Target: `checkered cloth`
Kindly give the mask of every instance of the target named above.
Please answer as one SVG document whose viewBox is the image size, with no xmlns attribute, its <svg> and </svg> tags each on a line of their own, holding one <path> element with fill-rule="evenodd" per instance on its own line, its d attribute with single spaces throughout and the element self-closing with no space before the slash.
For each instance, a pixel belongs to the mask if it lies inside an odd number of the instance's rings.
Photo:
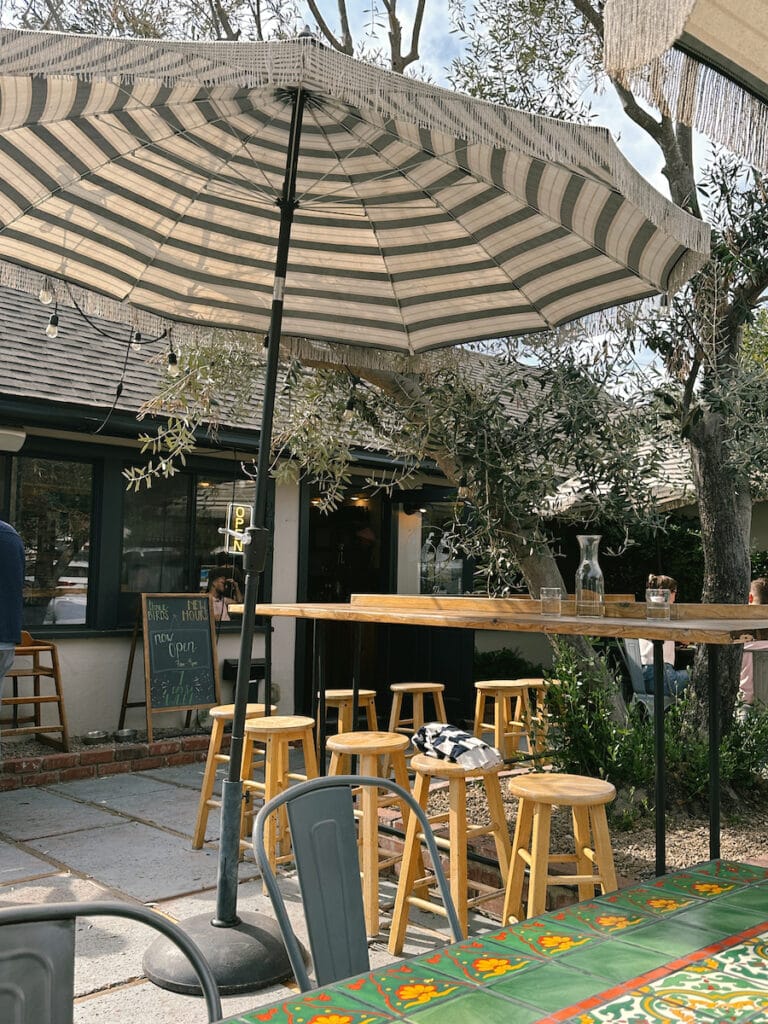
<svg viewBox="0 0 768 1024">
<path fill-rule="evenodd" d="M 419 728 L 412 738 L 413 745 L 421 752 L 429 756 L 458 763 L 466 768 L 487 768 L 503 764 L 503 759 L 499 750 L 487 744 L 482 740 L 455 726 L 438 722 L 430 722 Z"/>
</svg>

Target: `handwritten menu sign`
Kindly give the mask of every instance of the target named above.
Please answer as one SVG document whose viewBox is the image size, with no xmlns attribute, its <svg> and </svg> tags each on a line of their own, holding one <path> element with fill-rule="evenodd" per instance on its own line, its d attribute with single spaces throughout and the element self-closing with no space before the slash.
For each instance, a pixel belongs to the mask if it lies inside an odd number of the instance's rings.
<svg viewBox="0 0 768 1024">
<path fill-rule="evenodd" d="M 212 601 L 209 595 L 171 594 L 141 594 L 142 608 L 147 714 L 151 711 L 182 710 L 210 707 L 220 702 L 215 630 Z"/>
</svg>

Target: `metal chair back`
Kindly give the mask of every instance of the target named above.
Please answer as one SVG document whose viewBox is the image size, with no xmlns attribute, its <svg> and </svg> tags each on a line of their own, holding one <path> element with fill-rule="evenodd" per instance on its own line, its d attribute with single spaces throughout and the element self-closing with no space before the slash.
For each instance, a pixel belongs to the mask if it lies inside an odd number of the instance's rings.
<svg viewBox="0 0 768 1024">
<path fill-rule="evenodd" d="M 459 941 L 463 935 L 430 825 L 422 809 L 410 793 L 390 780 L 376 777 L 343 775 L 317 778 L 290 787 L 263 806 L 256 817 L 253 834 L 254 851 L 284 940 L 295 978 L 302 991 L 334 982 L 368 970 L 369 962 L 352 791 L 361 786 L 372 786 L 390 791 L 406 804 L 418 818 L 444 904 L 454 940 Z M 267 817 L 285 804 L 287 812 L 296 867 L 315 976 L 314 982 L 309 978 L 302 949 L 288 916 L 285 903 L 264 844 L 264 828 Z"/>
<path fill-rule="evenodd" d="M 177 946 L 188 958 L 199 980 L 205 998 L 209 1022 L 219 1021 L 223 1015 L 216 981 L 200 949 L 178 925 L 154 911 L 140 906 L 110 901 L 87 902 L 11 906 L 0 909 L 0 1021 L 16 1024 L 73 1024 L 75 947 L 75 925 L 78 917 L 115 916 L 136 920 L 160 932 Z"/>
</svg>

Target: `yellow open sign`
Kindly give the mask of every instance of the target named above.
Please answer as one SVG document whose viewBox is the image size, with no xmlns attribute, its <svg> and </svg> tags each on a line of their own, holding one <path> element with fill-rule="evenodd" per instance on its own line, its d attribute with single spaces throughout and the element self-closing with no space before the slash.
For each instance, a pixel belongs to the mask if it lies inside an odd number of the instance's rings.
<svg viewBox="0 0 768 1024">
<path fill-rule="evenodd" d="M 227 530 L 241 535 L 252 523 L 252 506 L 245 504 L 229 503 L 227 509 Z M 243 555 L 243 540 L 228 532 L 225 534 L 226 540 L 226 553 Z"/>
</svg>

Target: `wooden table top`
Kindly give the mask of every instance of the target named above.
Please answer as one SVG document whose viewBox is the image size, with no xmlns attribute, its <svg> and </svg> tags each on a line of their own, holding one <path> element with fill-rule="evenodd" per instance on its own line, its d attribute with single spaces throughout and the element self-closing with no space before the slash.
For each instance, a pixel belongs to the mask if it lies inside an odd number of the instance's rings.
<svg viewBox="0 0 768 1024">
<path fill-rule="evenodd" d="M 256 615 L 268 617 L 288 617 L 332 621 L 364 622 L 503 631 L 674 640 L 692 643 L 729 644 L 768 638 L 768 611 L 760 606 L 740 605 L 673 605 L 675 618 L 668 620 L 646 620 L 644 603 L 612 602 L 605 607 L 611 613 L 601 617 L 576 616 L 572 611 L 573 602 L 564 602 L 564 614 L 557 616 L 540 614 L 537 601 L 503 600 L 476 598 L 416 598 L 405 595 L 354 595 L 349 603 L 281 603 L 256 605 Z M 230 606 L 230 613 L 243 610 L 241 606 Z"/>
</svg>

